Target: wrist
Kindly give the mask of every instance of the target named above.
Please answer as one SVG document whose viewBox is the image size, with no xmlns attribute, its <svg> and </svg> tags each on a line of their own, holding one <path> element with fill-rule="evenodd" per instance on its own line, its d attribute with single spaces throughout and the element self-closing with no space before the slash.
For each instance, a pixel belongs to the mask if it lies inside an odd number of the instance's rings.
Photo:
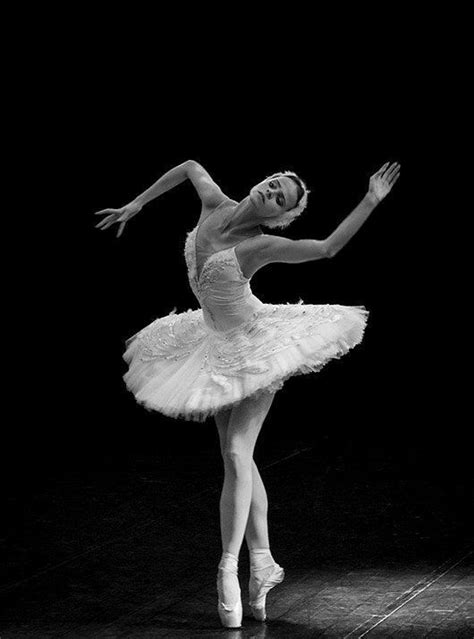
<svg viewBox="0 0 474 639">
<path fill-rule="evenodd" d="M 130 202 L 130 204 L 139 206 L 142 209 L 145 203 L 142 198 L 141 196 L 137 196 L 135 199 Z"/>
<path fill-rule="evenodd" d="M 378 205 L 380 201 L 375 194 L 370 192 L 367 192 L 363 199 L 367 204 L 374 208 Z"/>
</svg>

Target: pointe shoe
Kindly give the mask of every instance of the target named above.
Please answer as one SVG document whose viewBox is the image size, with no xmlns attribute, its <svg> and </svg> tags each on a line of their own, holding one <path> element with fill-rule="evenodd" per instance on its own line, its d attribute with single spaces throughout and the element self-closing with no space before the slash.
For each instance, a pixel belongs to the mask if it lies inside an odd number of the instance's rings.
<svg viewBox="0 0 474 639">
<path fill-rule="evenodd" d="M 240 592 L 240 586 L 238 580 L 237 558 L 229 553 L 223 553 L 218 569 L 217 583 L 218 599 L 217 609 L 222 625 L 227 628 L 240 628 L 241 626 L 243 611 Z M 223 589 L 222 585 L 223 573 L 230 573 L 235 575 L 238 591 L 238 598 L 236 602 L 231 605 L 223 601 Z"/>
<path fill-rule="evenodd" d="M 258 569 L 251 569 L 249 581 L 249 604 L 254 618 L 259 621 L 266 621 L 266 596 L 271 589 L 283 581 L 285 575 L 284 570 L 278 563 L 274 562 Z M 255 575 L 271 567 L 272 569 L 267 576 L 260 582 L 256 580 Z"/>
</svg>

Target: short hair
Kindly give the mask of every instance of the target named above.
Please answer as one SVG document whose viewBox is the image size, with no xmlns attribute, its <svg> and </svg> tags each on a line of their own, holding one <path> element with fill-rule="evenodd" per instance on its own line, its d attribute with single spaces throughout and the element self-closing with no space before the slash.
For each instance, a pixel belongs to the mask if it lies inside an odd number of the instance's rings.
<svg viewBox="0 0 474 639">
<path fill-rule="evenodd" d="M 293 180 L 297 187 L 297 203 L 293 208 L 286 211 L 280 215 L 273 218 L 268 219 L 264 222 L 260 222 L 260 225 L 270 228 L 285 228 L 295 220 L 303 211 L 306 208 L 308 195 L 310 192 L 303 180 L 295 173 L 291 171 L 282 171 L 269 176 L 264 179 L 270 179 L 282 176 L 287 177 Z"/>
</svg>

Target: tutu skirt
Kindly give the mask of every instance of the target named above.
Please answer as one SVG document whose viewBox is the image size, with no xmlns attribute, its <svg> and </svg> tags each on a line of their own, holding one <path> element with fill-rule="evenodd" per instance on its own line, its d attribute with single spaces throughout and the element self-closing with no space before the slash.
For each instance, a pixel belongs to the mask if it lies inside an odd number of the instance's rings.
<svg viewBox="0 0 474 639">
<path fill-rule="evenodd" d="M 265 304 L 240 326 L 224 332 L 213 331 L 204 322 L 202 309 L 176 313 L 176 308 L 168 315 L 157 319 L 126 341 L 126 349 L 123 357 L 128 366 L 124 379 L 126 386 L 144 407 L 174 418 L 200 422 L 222 410 L 236 405 L 243 399 L 278 390 L 290 376 L 318 371 L 331 360 L 339 358 L 361 342 L 367 321 L 368 311 L 362 306 L 322 305 L 305 304 L 301 301 L 296 304 Z"/>
</svg>

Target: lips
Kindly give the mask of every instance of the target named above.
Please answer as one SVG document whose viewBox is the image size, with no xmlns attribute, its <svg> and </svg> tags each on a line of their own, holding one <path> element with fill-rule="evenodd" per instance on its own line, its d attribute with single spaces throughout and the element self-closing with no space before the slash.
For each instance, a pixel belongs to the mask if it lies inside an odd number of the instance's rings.
<svg viewBox="0 0 474 639">
<path fill-rule="evenodd" d="M 260 191 L 259 194 L 261 197 L 262 198 L 262 202 L 265 202 L 265 200 L 264 196 Z"/>
</svg>

